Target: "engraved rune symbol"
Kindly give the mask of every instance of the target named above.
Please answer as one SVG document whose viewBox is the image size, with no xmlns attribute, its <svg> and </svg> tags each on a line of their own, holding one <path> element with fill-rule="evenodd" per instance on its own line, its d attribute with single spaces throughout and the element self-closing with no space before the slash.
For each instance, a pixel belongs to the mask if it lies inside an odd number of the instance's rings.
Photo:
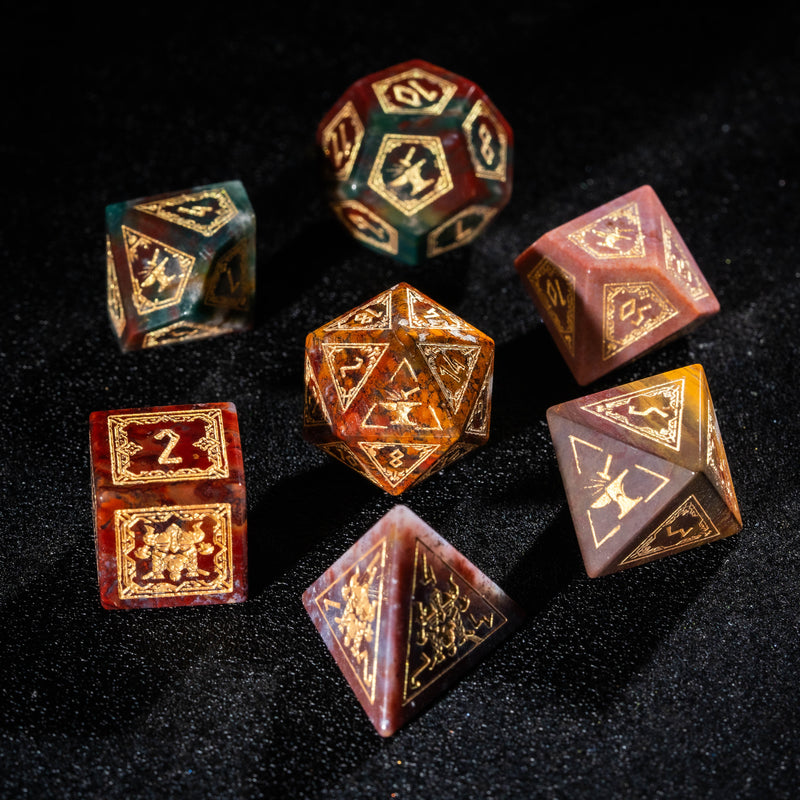
<svg viewBox="0 0 800 800">
<path fill-rule="evenodd" d="M 634 314 L 638 314 L 635 318 L 631 320 L 631 324 L 638 327 L 645 320 L 644 311 L 652 308 L 652 304 L 641 305 L 637 310 L 637 302 L 636 298 L 631 298 L 620 305 L 620 320 L 625 321 L 632 318 Z"/>
<path fill-rule="evenodd" d="M 591 508 L 596 509 L 603 508 L 613 502 L 617 504 L 619 508 L 618 519 L 622 519 L 641 501 L 643 497 L 631 498 L 626 495 L 623 486 L 623 481 L 630 470 L 624 469 L 617 477 L 612 479 L 609 471 L 613 456 L 609 453 L 603 470 L 596 473 L 600 480 L 593 480 L 586 488 L 601 492 L 600 496 L 591 504 Z"/>
<path fill-rule="evenodd" d="M 478 644 L 483 641 L 492 629 L 495 617 L 492 613 L 478 617 L 469 612 L 471 604 L 470 597 L 462 596 L 460 587 L 451 572 L 448 579 L 449 587 L 444 590 L 438 588 L 435 571 L 423 552 L 422 557 L 422 569 L 421 586 L 434 586 L 427 601 L 415 601 L 413 609 L 414 620 L 418 624 L 414 644 L 423 648 L 420 666 L 410 675 L 409 686 L 412 690 L 421 688 L 421 675 L 427 671 L 431 671 L 444 662 L 455 657 L 460 649 L 468 642 Z M 484 633 L 478 633 L 484 627 Z"/>
<path fill-rule="evenodd" d="M 414 163 L 413 159 L 417 148 L 412 146 L 406 156 L 388 168 L 388 172 L 396 177 L 387 184 L 398 189 L 410 184 L 409 194 L 412 198 L 426 189 L 434 183 L 434 178 L 426 179 L 422 177 L 421 171 L 427 160 L 425 155 Z"/>
<path fill-rule="evenodd" d="M 392 87 L 392 92 L 396 101 L 411 106 L 419 108 L 423 104 L 422 99 L 432 104 L 438 97 L 440 93 L 433 89 L 426 89 L 415 79 L 408 80 L 408 85 L 396 84 Z"/>
<path fill-rule="evenodd" d="M 177 274 L 167 275 L 165 269 L 170 260 L 170 256 L 166 255 L 160 260 L 161 252 L 160 248 L 156 248 L 153 255 L 150 259 L 143 262 L 146 266 L 144 273 L 144 278 L 140 284 L 143 287 L 148 287 L 156 283 L 158 284 L 158 292 L 162 291 L 180 277 Z"/>
</svg>

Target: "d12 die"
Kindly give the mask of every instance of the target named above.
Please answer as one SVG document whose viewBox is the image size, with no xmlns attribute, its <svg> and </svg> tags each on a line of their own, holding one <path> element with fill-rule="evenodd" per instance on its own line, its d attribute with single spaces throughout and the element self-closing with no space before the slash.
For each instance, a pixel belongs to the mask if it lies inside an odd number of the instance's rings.
<svg viewBox="0 0 800 800">
<path fill-rule="evenodd" d="M 517 258 L 514 265 L 577 382 L 584 385 L 696 326 L 700 321 L 720 311 L 718 302 L 676 228 L 651 187 L 645 185 L 543 235 Z"/>
<path fill-rule="evenodd" d="M 246 501 L 242 454 L 235 406 L 229 403 L 202 404 L 93 412 L 89 420 L 94 499 L 95 531 L 101 601 L 104 607 L 113 609 L 231 603 L 247 599 Z"/>
<path fill-rule="evenodd" d="M 253 320 L 255 284 L 255 216 L 244 188 L 238 180 L 110 205 L 106 208 L 107 304 L 112 326 L 124 351 L 207 337 L 250 328 Z"/>
<path fill-rule="evenodd" d="M 700 364 L 650 377 L 549 408 L 547 418 L 587 574 L 594 577 L 641 564 L 736 533 L 742 527 L 741 517 L 705 374 Z"/>
<path fill-rule="evenodd" d="M 367 246 L 410 264 L 472 242 L 508 201 L 511 193 L 513 131 L 478 85 L 422 60 L 409 61 L 365 77 L 353 84 L 321 121 L 316 137 L 323 154 L 329 181 L 332 208 L 351 235 Z"/>
<path fill-rule="evenodd" d="M 306 340 L 304 437 L 395 496 L 488 440 L 494 344 L 490 338 L 406 283 L 401 283 L 309 334 Z"/>
<path fill-rule="evenodd" d="M 388 737 L 430 703 L 518 626 L 525 613 L 493 582 L 409 509 L 396 505 L 302 595 L 304 606 L 377 732 Z"/>
</svg>

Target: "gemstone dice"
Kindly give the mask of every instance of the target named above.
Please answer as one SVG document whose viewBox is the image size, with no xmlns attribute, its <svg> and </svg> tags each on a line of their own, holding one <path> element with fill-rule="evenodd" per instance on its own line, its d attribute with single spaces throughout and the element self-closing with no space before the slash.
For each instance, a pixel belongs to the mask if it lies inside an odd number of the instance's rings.
<svg viewBox="0 0 800 800">
<path fill-rule="evenodd" d="M 458 551 L 405 506 L 394 507 L 303 593 L 303 604 L 334 659 L 379 734 L 389 736 L 428 705 L 521 624 L 525 613 L 494 583 Z"/>
<path fill-rule="evenodd" d="M 488 440 L 489 431 L 494 345 L 492 339 L 406 283 L 398 284 L 307 335 L 305 348 L 304 437 L 395 496 Z"/>
<path fill-rule="evenodd" d="M 238 180 L 110 205 L 106 209 L 107 305 L 112 326 L 122 349 L 126 351 L 212 336 L 250 328 L 253 320 L 255 292 L 255 216 L 244 187 Z"/>
<path fill-rule="evenodd" d="M 236 410 L 230 402 L 93 412 L 90 417 L 90 439 L 96 545 L 101 603 L 107 610 L 242 602 L 247 596 L 246 498 L 242 455 Z"/>
<path fill-rule="evenodd" d="M 511 193 L 513 136 L 511 128 L 483 91 L 473 82 L 424 61 L 412 60 L 372 74 L 354 83 L 322 119 L 315 138 L 323 156 L 332 208 L 349 233 L 366 246 L 410 264 L 473 242 L 509 199 Z"/>
<path fill-rule="evenodd" d="M 719 303 L 652 187 L 643 186 L 543 235 L 514 261 L 520 277 L 577 382 L 584 385 L 684 333 L 719 311 Z"/>
<path fill-rule="evenodd" d="M 743 525 L 704 370 L 699 364 L 657 375 L 551 407 L 546 414 L 584 563 L 589 577 L 599 576 L 658 559 L 736 533 Z"/>
</svg>

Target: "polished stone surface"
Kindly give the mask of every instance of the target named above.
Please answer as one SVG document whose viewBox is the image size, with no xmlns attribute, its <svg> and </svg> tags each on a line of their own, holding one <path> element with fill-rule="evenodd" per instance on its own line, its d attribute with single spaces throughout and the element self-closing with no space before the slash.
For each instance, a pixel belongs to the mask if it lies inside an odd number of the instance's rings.
<svg viewBox="0 0 800 800">
<path fill-rule="evenodd" d="M 236 409 L 230 402 L 93 412 L 89 418 L 98 578 L 102 605 L 109 610 L 243 602 L 247 597 L 247 529 L 244 472 Z"/>
<path fill-rule="evenodd" d="M 482 572 L 408 508 L 396 505 L 303 593 L 303 605 L 379 735 L 388 736 L 419 713 L 514 630 L 524 618 L 524 611 Z"/>
<path fill-rule="evenodd" d="M 352 85 L 321 120 L 316 134 L 327 177 L 331 207 L 348 232 L 364 245 L 409 264 L 461 247 L 475 240 L 510 198 L 513 173 L 513 134 L 510 126 L 480 87 L 473 82 L 426 61 L 411 60 L 364 77 Z"/>
<path fill-rule="evenodd" d="M 551 407 L 547 417 L 586 571 L 592 578 L 651 561 L 737 533 L 743 524 L 705 373 L 699 364 L 650 377 Z"/>
<path fill-rule="evenodd" d="M 516 270 L 577 382 L 584 385 L 686 332 L 719 310 L 719 302 L 653 189 L 644 185 L 544 234 L 515 259 Z"/>
<path fill-rule="evenodd" d="M 400 283 L 307 335 L 305 349 L 305 397 L 303 427 L 305 438 L 395 496 L 486 442 L 489 435 L 494 353 L 494 342 L 488 336 L 408 284 Z"/>
<path fill-rule="evenodd" d="M 209 337 L 252 327 L 255 298 L 255 215 L 244 187 L 239 181 L 229 181 L 110 205 L 106 209 L 107 307 L 111 323 L 121 347 L 125 351 Z"/>
</svg>

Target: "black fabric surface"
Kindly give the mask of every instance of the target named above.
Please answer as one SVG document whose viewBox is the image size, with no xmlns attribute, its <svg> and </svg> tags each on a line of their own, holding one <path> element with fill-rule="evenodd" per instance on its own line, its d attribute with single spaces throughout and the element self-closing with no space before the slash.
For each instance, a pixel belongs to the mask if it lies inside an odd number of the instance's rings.
<svg viewBox="0 0 800 800">
<path fill-rule="evenodd" d="M 5 284 L 2 336 L 2 546 L 0 560 L 0 796 L 12 798 L 403 798 L 794 797 L 798 781 L 798 512 L 798 160 L 799 80 L 796 11 L 775 16 L 754 8 L 738 17 L 695 8 L 575 2 L 508 13 L 499 5 L 445 11 L 421 5 L 351 8 L 327 3 L 253 17 L 185 8 L 174 21 L 138 8 L 119 9 L 120 21 L 75 20 L 62 28 L 10 25 L 5 52 L 4 199 L 0 250 Z M 530 617 L 521 629 L 422 715 L 385 742 L 375 733 L 302 608 L 300 593 L 397 501 L 301 440 L 304 334 L 403 279 L 493 336 L 497 345 L 490 443 L 404 495 L 402 500 L 525 607 Z M 312 141 L 317 122 L 348 85 L 366 73 L 418 56 L 472 79 L 482 86 L 514 127 L 516 179 L 512 201 L 475 245 L 412 269 L 368 251 L 341 233 L 321 194 Z M 102 610 L 97 593 L 87 444 L 88 418 L 92 410 L 228 400 L 238 405 L 248 491 L 251 599 L 243 605 L 114 613 Z M 609 577 L 590 581 L 583 569 L 543 412 L 556 402 L 699 361 L 706 369 L 745 524 L 733 538 Z M 644 183 L 653 185 L 721 302 L 722 312 L 689 335 L 586 388 L 575 385 L 513 270 L 512 259 L 543 232 Z M 251 333 L 121 355 L 106 316 L 103 211 L 108 203 L 234 178 L 246 186 L 258 219 L 258 324 Z"/>
</svg>

